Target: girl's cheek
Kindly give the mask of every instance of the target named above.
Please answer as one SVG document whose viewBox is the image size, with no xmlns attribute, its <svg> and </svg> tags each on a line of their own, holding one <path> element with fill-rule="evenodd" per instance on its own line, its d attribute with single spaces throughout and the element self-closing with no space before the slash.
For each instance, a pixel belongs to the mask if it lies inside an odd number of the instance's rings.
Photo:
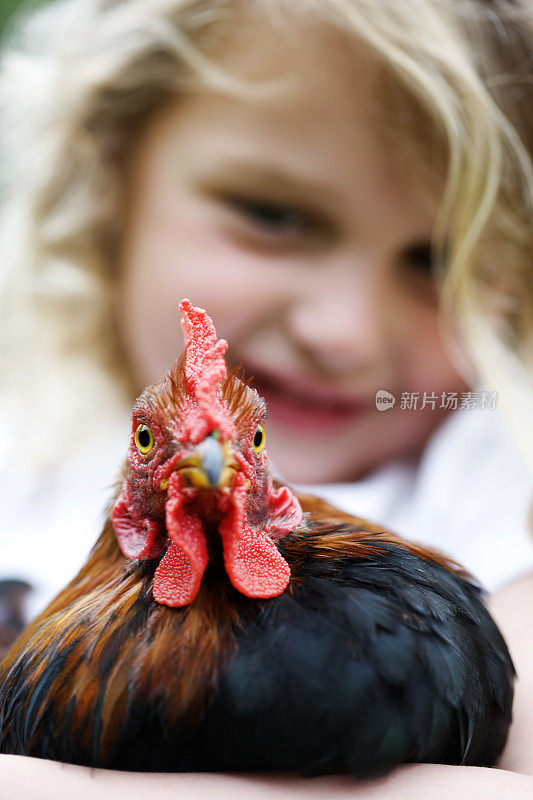
<svg viewBox="0 0 533 800">
<path fill-rule="evenodd" d="M 395 318 L 395 324 L 392 329 L 391 357 L 395 363 L 398 382 L 397 391 L 459 391 L 464 389 L 465 383 L 453 362 L 451 354 L 452 333 L 448 324 L 443 321 L 439 306 L 439 298 L 438 291 L 428 278 L 425 282 L 422 278 L 414 285 L 397 287 L 391 306 L 391 313 Z"/>
</svg>

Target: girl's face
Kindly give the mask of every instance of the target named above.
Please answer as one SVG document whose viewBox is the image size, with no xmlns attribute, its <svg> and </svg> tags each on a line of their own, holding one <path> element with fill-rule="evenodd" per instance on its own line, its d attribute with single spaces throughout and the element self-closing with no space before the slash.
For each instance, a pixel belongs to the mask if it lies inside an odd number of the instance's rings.
<svg viewBox="0 0 533 800">
<path fill-rule="evenodd" d="M 329 39 L 288 46 L 248 35 L 246 44 L 234 49 L 228 66 L 248 77 L 292 76 L 290 86 L 265 98 L 237 99 L 203 90 L 180 101 L 151 120 L 133 150 L 128 181 L 122 272 L 122 333 L 138 386 L 161 380 L 181 349 L 177 304 L 183 296 L 208 310 L 220 336 L 228 339 L 230 364 L 241 364 L 269 405 L 268 439 L 270 456 L 281 476 L 296 482 L 323 482 L 352 479 L 394 457 L 417 454 L 446 412 L 439 408 L 442 394 L 466 388 L 445 352 L 437 312 L 437 292 L 429 273 L 429 247 L 435 211 L 415 192 L 409 164 L 401 163 L 384 134 L 384 120 L 373 103 L 374 83 L 371 67 Z M 394 409 L 376 410 L 375 395 L 381 388 L 396 396 Z M 399 408 L 403 392 L 419 394 L 418 411 Z M 438 400 L 419 410 L 425 392 Z"/>
</svg>

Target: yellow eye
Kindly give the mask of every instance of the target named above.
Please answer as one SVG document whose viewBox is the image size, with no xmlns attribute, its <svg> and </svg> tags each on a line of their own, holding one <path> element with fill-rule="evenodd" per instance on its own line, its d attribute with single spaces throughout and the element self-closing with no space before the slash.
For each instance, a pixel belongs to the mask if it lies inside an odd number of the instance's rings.
<svg viewBox="0 0 533 800">
<path fill-rule="evenodd" d="M 253 442 L 253 448 L 256 453 L 260 453 L 264 446 L 266 442 L 266 431 L 262 425 L 258 424 L 254 437 Z"/>
<path fill-rule="evenodd" d="M 139 451 L 142 455 L 146 455 L 153 449 L 155 442 L 153 435 L 149 427 L 144 424 L 140 424 L 137 428 L 135 434 L 135 442 Z"/>
</svg>

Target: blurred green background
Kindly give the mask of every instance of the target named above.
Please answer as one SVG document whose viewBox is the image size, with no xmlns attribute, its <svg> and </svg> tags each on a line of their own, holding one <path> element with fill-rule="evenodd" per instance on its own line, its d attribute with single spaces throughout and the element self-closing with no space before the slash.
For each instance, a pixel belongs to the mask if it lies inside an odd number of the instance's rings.
<svg viewBox="0 0 533 800">
<path fill-rule="evenodd" d="M 0 0 L 0 38 L 9 28 L 9 22 L 15 12 L 19 9 L 31 9 L 36 7 L 44 2 L 44 0 Z"/>
</svg>

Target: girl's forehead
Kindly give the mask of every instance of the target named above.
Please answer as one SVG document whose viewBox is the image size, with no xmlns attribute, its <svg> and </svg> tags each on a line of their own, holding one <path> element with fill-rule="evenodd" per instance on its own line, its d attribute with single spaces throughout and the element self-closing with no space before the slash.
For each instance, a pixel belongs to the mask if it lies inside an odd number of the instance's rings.
<svg viewBox="0 0 533 800">
<path fill-rule="evenodd" d="M 394 227 L 398 228 L 398 235 L 426 237 L 434 215 L 434 204 L 426 197 L 421 205 L 418 198 L 418 187 L 413 188 L 413 168 L 407 170 L 387 132 L 386 125 L 374 111 L 375 102 L 364 79 L 347 73 L 335 83 L 329 65 L 319 71 L 321 84 L 313 79 L 310 69 L 268 96 L 238 97 L 201 89 L 185 98 L 176 100 L 147 131 L 146 139 L 133 159 L 135 169 L 150 166 L 144 173 L 154 185 L 163 186 L 173 172 L 200 191 L 237 191 L 254 196 L 257 191 L 275 193 L 278 200 L 319 202 L 321 207 L 334 208 L 336 215 L 371 223 L 381 229 L 386 218 L 391 217 L 390 233 L 395 238 Z M 332 88 L 327 89 L 329 76 Z"/>
<path fill-rule="evenodd" d="M 173 104 L 175 125 L 183 134 L 196 128 L 198 148 L 208 145 L 214 158 L 223 153 L 226 158 L 235 149 L 244 160 L 256 159 L 258 149 L 262 158 L 285 169 L 284 160 L 290 158 L 292 169 L 305 175 L 326 170 L 330 177 L 335 171 L 350 181 L 350 154 L 355 153 L 372 161 L 374 166 L 387 173 L 401 171 L 406 148 L 414 150 L 430 140 L 425 131 L 428 123 L 418 109 L 416 124 L 402 127 L 402 122 L 411 117 L 414 108 L 406 92 L 398 93 L 385 76 L 384 67 L 366 45 L 323 23 L 305 24 L 290 33 L 285 27 L 280 32 L 256 20 L 242 27 L 238 26 L 224 42 L 224 47 L 213 55 L 214 62 L 230 80 L 236 78 L 234 91 L 217 91 L 201 85 L 183 100 L 178 98 Z M 405 106 L 411 106 L 409 115 L 404 107 L 398 115 L 392 111 L 391 93 Z M 436 159 L 432 158 L 430 173 L 434 176 Z M 427 152 L 416 167 L 422 171 Z M 233 164 L 228 164 L 227 169 L 233 173 Z"/>
<path fill-rule="evenodd" d="M 380 96 L 380 69 L 367 52 L 356 53 L 337 32 L 323 33 L 305 29 L 303 36 L 277 37 L 267 28 L 263 33 L 259 30 L 247 37 L 236 35 L 232 48 L 227 42 L 226 52 L 217 56 L 217 64 L 229 80 L 236 78 L 232 91 L 216 90 L 201 84 L 182 98 L 173 100 L 156 119 L 151 131 L 173 128 L 178 138 L 194 133 L 199 148 L 208 144 L 216 158 L 218 152 L 226 155 L 232 148 L 245 157 L 254 156 L 258 148 L 277 154 L 276 161 L 283 162 L 286 148 L 291 147 L 291 163 L 296 169 L 300 160 L 312 172 L 322 159 L 309 160 L 309 150 L 324 154 L 367 149 L 370 140 L 380 147 L 385 138 L 385 108 Z M 345 172 L 346 164 L 343 154 L 341 169 Z"/>
<path fill-rule="evenodd" d="M 248 27 L 235 29 L 226 41 L 223 50 L 215 57 L 218 64 L 230 74 L 249 81 L 252 95 L 256 85 L 258 102 L 271 95 L 289 103 L 295 91 L 301 97 L 306 95 L 335 94 L 337 88 L 355 91 L 360 102 L 364 99 L 369 110 L 380 106 L 375 101 L 382 66 L 374 53 L 362 42 L 324 23 L 303 24 L 293 29 L 274 30 L 269 24 L 262 25 L 255 19 Z"/>
<path fill-rule="evenodd" d="M 402 162 L 406 151 L 417 149 L 421 157 L 413 166 L 424 182 L 430 182 L 436 168 L 441 169 L 447 160 L 447 147 L 440 127 L 435 121 L 431 104 L 426 107 L 400 79 L 388 59 L 388 48 L 383 44 L 383 52 L 372 46 L 347 21 L 334 23 L 327 19 L 326 5 L 321 2 L 302 3 L 296 0 L 293 6 L 283 3 L 284 24 L 277 26 L 253 10 L 254 2 L 250 3 L 250 16 L 247 24 L 235 28 L 227 38 L 222 49 L 213 55 L 222 68 L 258 86 L 257 105 L 262 104 L 262 86 L 272 86 L 272 96 L 267 90 L 265 100 L 273 96 L 281 113 L 291 113 L 298 128 L 307 108 L 316 128 L 325 121 L 316 114 L 339 117 L 343 111 L 343 119 L 363 119 L 374 122 L 374 135 L 383 138 L 390 149 L 398 148 Z M 314 13 L 306 17 L 303 11 L 306 6 L 314 7 Z M 271 114 L 274 106 L 269 106 L 265 106 Z"/>
</svg>

